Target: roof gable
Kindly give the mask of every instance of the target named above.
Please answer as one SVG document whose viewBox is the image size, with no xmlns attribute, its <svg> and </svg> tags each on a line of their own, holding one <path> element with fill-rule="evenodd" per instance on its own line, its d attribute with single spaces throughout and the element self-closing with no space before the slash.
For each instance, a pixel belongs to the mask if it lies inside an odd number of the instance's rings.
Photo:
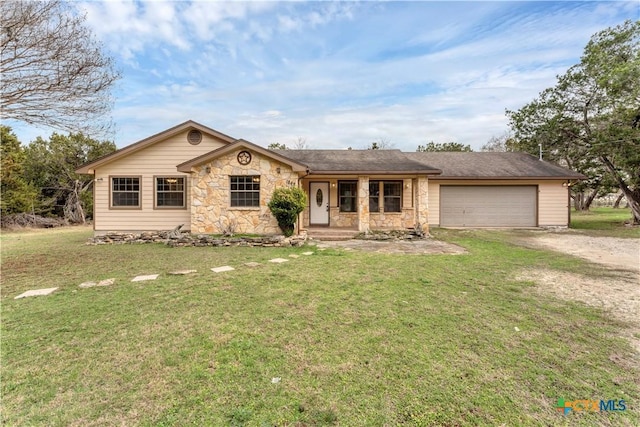
<svg viewBox="0 0 640 427">
<path fill-rule="evenodd" d="M 225 143 L 231 143 L 236 139 L 191 120 L 189 120 L 178 125 L 134 143 L 80 166 L 75 173 L 86 174 L 93 173 L 94 169 L 139 151 L 188 130 L 198 130 L 203 133 L 208 134 Z"/>
<path fill-rule="evenodd" d="M 231 152 L 244 148 L 258 153 L 264 156 L 288 165 L 291 167 L 293 171 L 302 171 L 306 172 L 308 169 L 307 165 L 291 159 L 271 150 L 266 149 L 243 139 L 239 139 L 228 145 L 212 151 L 180 164 L 176 167 L 179 172 L 191 172 L 192 167 L 201 165 Z"/>
</svg>

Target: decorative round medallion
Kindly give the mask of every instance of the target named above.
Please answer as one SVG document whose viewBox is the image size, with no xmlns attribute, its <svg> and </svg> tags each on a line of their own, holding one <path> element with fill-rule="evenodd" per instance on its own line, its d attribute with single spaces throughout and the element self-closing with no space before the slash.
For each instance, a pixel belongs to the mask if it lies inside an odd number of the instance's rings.
<svg viewBox="0 0 640 427">
<path fill-rule="evenodd" d="M 187 139 L 190 144 L 194 145 L 198 145 L 202 140 L 202 133 L 198 130 L 193 129 L 188 132 Z"/>
<path fill-rule="evenodd" d="M 237 156 L 238 163 L 242 165 L 248 165 L 251 161 L 252 157 L 250 153 L 247 151 L 241 151 Z"/>
<path fill-rule="evenodd" d="M 323 198 L 323 193 L 321 189 L 318 189 L 316 195 L 316 202 L 318 207 L 320 207 L 322 206 Z"/>
</svg>

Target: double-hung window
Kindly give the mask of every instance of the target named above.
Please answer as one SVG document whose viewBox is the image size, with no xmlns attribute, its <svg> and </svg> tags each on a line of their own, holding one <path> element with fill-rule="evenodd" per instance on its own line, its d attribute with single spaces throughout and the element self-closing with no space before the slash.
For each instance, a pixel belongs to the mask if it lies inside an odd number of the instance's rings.
<svg viewBox="0 0 640 427">
<path fill-rule="evenodd" d="M 369 212 L 380 212 L 380 181 L 369 181 Z"/>
<path fill-rule="evenodd" d="M 185 208 L 185 177 L 155 177 L 155 208 Z"/>
<path fill-rule="evenodd" d="M 357 181 L 339 181 L 338 185 L 339 189 L 339 208 L 340 212 L 357 212 Z"/>
<path fill-rule="evenodd" d="M 260 176 L 230 176 L 230 207 L 260 207 Z"/>
<path fill-rule="evenodd" d="M 369 181 L 369 208 L 370 212 L 381 212 L 381 205 L 384 209 L 384 212 L 401 212 L 402 188 L 402 181 Z M 381 202 L 381 196 L 382 198 L 382 205 Z"/>
<path fill-rule="evenodd" d="M 402 188 L 402 181 L 386 181 L 383 183 L 384 205 L 384 212 L 401 212 Z"/>
<path fill-rule="evenodd" d="M 136 209 L 141 207 L 141 199 L 140 195 L 141 189 L 141 177 L 110 177 L 111 202 L 110 206 L 113 208 L 131 208 Z"/>
</svg>

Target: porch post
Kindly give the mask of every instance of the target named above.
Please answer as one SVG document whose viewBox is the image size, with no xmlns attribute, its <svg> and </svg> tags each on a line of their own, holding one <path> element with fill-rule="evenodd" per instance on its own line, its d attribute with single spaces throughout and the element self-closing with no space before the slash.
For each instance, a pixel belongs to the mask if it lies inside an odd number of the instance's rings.
<svg viewBox="0 0 640 427">
<path fill-rule="evenodd" d="M 417 181 L 416 196 L 416 205 L 415 203 L 416 211 L 416 227 L 421 227 L 424 233 L 429 233 L 428 210 L 428 178 L 425 176 L 419 176 L 416 181 Z"/>
<path fill-rule="evenodd" d="M 369 232 L 369 176 L 359 176 L 358 179 L 358 228 L 360 232 Z"/>
</svg>

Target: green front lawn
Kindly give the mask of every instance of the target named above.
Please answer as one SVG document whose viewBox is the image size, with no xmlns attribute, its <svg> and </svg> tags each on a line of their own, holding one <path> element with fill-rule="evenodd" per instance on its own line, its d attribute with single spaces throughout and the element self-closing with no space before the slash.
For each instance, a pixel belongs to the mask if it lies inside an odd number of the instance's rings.
<svg viewBox="0 0 640 427">
<path fill-rule="evenodd" d="M 84 246 L 90 231 L 82 228 L 2 234 L 2 421 L 7 425 L 148 425 L 348 426 L 507 425 L 639 425 L 640 374 L 637 357 L 618 331 L 626 326 L 596 310 L 531 291 L 534 285 L 513 279 L 523 267 L 578 271 L 584 262 L 553 253 L 519 247 L 496 237 L 496 231 L 446 231 L 439 235 L 467 248 L 469 255 L 392 255 L 314 248 L 170 248 L 160 245 Z M 625 412 L 560 414 L 555 408 L 558 399 L 626 400 Z M 61 288 L 51 296 L 13 300 L 22 291 L 57 286 Z M 78 289 L 80 282 L 114 277 L 117 283 L 110 287 Z M 279 265 L 265 262 L 270 259 L 309 251 L 316 252 Z M 130 283 L 134 275 L 162 273 L 158 281 Z M 196 275 L 168 276 L 173 269 L 198 269 Z M 215 275 L 209 268 L 229 264 L 237 270 Z M 264 264 L 253 269 L 242 265 L 251 260 Z"/>
<path fill-rule="evenodd" d="M 571 228 L 580 231 L 588 232 L 592 235 L 602 236 L 623 237 L 640 237 L 640 227 L 625 225 L 631 221 L 632 216 L 629 209 L 616 209 L 605 207 L 593 208 L 590 211 L 582 212 L 571 211 Z"/>
</svg>

